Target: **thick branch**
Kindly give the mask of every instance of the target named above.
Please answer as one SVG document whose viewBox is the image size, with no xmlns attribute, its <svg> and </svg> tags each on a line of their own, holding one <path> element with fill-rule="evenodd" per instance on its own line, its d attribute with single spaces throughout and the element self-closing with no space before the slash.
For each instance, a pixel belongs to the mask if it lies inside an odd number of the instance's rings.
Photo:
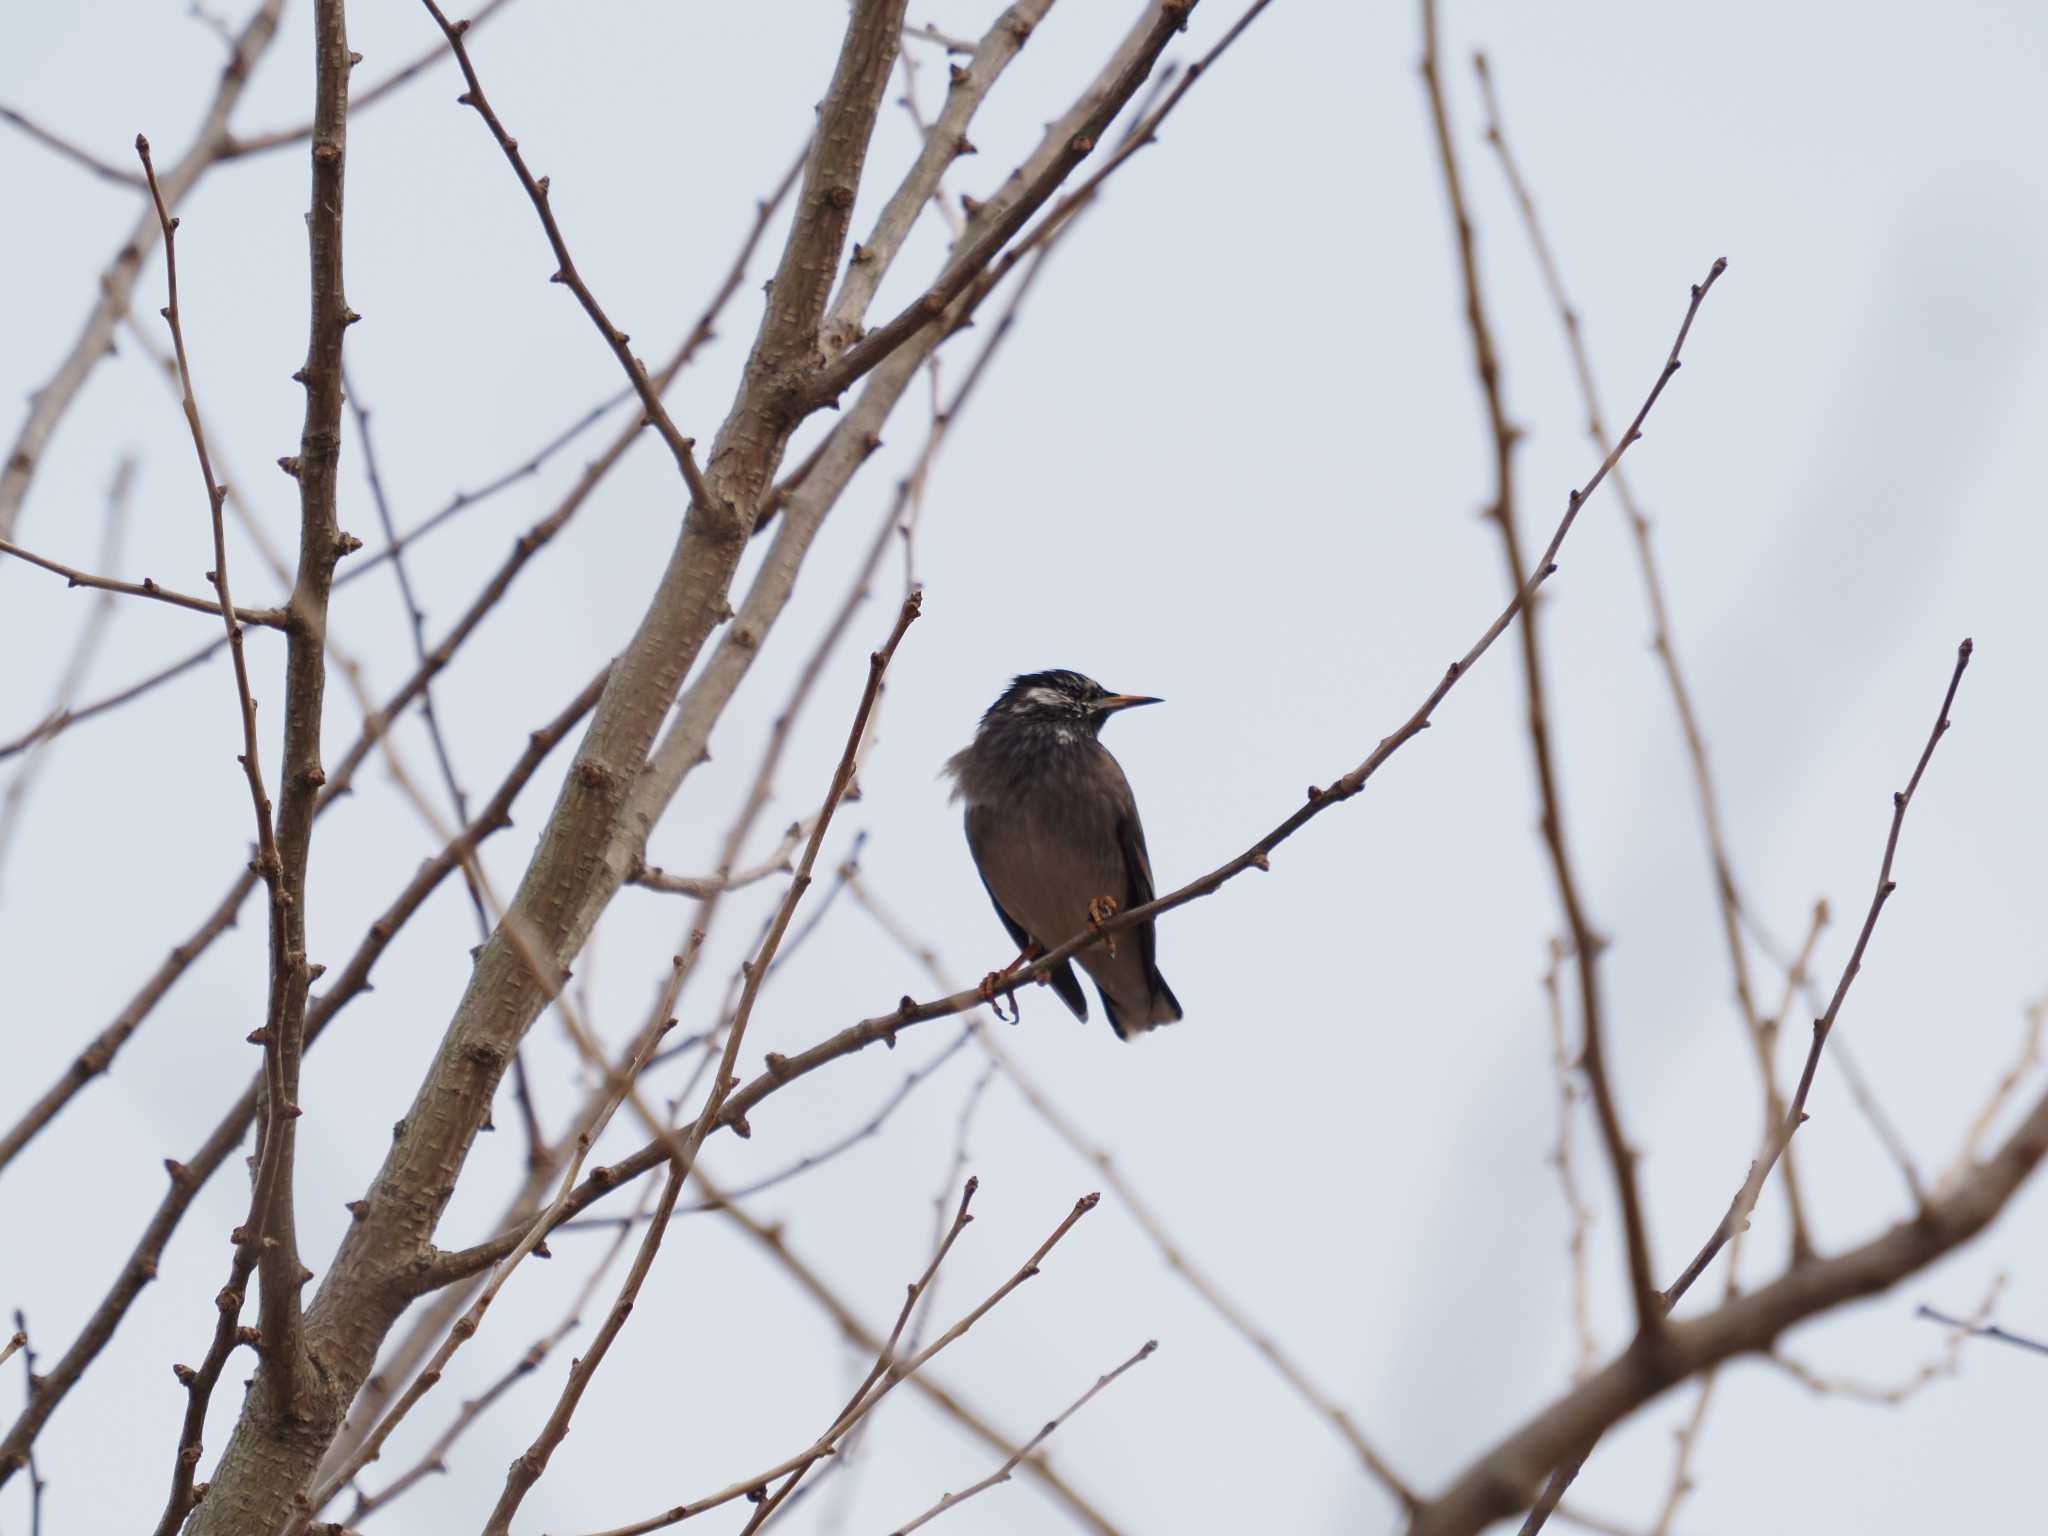
<svg viewBox="0 0 2048 1536">
<path fill-rule="evenodd" d="M 833 401 L 916 333 L 941 319 L 950 303 L 968 288 L 1097 143 L 1116 115 L 1138 90 L 1172 37 L 1184 28 L 1197 0 L 1156 0 L 1120 49 L 1105 84 L 1076 120 L 1056 125 L 1066 136 L 1051 143 L 1032 173 L 999 208 L 985 204 L 980 228 L 973 227 L 936 282 L 889 322 L 869 333 L 801 383 L 798 408 L 807 413 Z"/>
</svg>

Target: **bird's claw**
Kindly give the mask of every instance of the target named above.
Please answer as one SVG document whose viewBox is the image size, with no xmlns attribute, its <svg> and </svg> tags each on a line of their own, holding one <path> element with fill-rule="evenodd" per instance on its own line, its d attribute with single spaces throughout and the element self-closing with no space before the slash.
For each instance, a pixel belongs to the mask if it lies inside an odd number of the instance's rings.
<svg viewBox="0 0 2048 1536">
<path fill-rule="evenodd" d="M 990 1007 L 998 1021 L 1014 1025 L 1020 1020 L 1021 1012 L 1013 995 L 1010 1000 L 1011 1012 L 1005 1017 L 1002 997 L 999 992 L 1009 973 L 993 971 L 983 977 L 978 989 L 982 1001 Z"/>
<path fill-rule="evenodd" d="M 1099 929 L 1117 915 L 1119 907 L 1115 899 L 1106 895 L 1093 897 L 1089 903 L 1087 912 L 1090 928 Z M 1117 955 L 1115 935 L 1105 935 L 1103 940 L 1108 956 L 1113 959 Z"/>
<path fill-rule="evenodd" d="M 1006 968 L 986 974 L 978 987 L 982 999 L 993 1011 L 998 1021 L 1014 1025 L 1021 1021 L 1021 1010 L 1013 991 L 1007 991 L 1006 984 L 1017 971 L 1038 958 L 1044 951 L 1034 944 L 1024 949 Z M 1010 1003 L 1010 1015 L 1005 1018 L 1000 994 L 1006 990 Z"/>
</svg>

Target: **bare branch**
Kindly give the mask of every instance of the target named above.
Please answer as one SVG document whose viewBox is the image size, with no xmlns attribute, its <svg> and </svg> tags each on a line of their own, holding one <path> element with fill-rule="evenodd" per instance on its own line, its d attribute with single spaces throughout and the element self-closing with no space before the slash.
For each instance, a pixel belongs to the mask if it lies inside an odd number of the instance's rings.
<svg viewBox="0 0 2048 1536">
<path fill-rule="evenodd" d="M 1306 1371 L 1196 1263 L 1117 1166 L 1107 1150 L 1092 1140 L 991 1032 L 971 1025 L 993 1063 L 1000 1066 L 1041 1119 L 1079 1158 L 1099 1171 L 1106 1186 L 1156 1246 L 1165 1262 L 1335 1430 L 1367 1470 L 1405 1509 L 1419 1508 L 1422 1500 L 1358 1428 L 1351 1415 L 1310 1378 Z M 851 884 L 854 897 L 898 944 L 919 961 L 936 985 L 948 984 L 938 959 L 858 877 Z"/>
<path fill-rule="evenodd" d="M 1552 939 L 1549 962 L 1542 979 L 1551 1033 L 1553 1067 L 1558 1097 L 1557 1134 L 1550 1160 L 1557 1173 L 1568 1217 L 1568 1255 L 1572 1287 L 1572 1318 L 1577 1350 L 1573 1378 L 1583 1380 L 1598 1364 L 1599 1346 L 1593 1330 L 1590 1275 L 1587 1260 L 1588 1237 L 1593 1215 L 1581 1192 L 1573 1156 L 1573 1119 L 1577 1100 L 1561 996 L 1560 971 L 1569 949 L 1561 940 Z"/>
<path fill-rule="evenodd" d="M 987 1489 L 1008 1481 L 1015 1467 L 1094 1397 L 1127 1371 L 1148 1358 L 1157 1350 L 1157 1340 L 1148 1340 L 1127 1360 L 1099 1378 L 1086 1392 L 1044 1425 L 1042 1429 L 1014 1455 L 989 1476 L 957 1493 L 947 1493 L 932 1507 L 897 1530 L 894 1536 L 903 1536 Z"/>
<path fill-rule="evenodd" d="M 1961 1330 L 1964 1335 L 1984 1338 L 2004 1343 L 2037 1353 L 2048 1354 L 2048 1341 L 2017 1334 L 1996 1325 L 1976 1324 L 1949 1316 L 1923 1304 L 1916 1311 L 1916 1315 L 1946 1326 Z"/>
<path fill-rule="evenodd" d="M 32 139 L 99 178 L 138 192 L 145 187 L 144 179 L 135 172 L 109 162 L 36 122 L 14 108 L 0 104 L 0 120 L 11 124 Z"/>
<path fill-rule="evenodd" d="M 92 574 L 35 553 L 5 540 L 0 540 L 0 555 L 6 555 L 65 578 L 69 587 L 94 589 L 112 595 L 138 596 L 218 618 L 222 616 L 222 605 L 218 598 L 210 600 L 166 588 L 149 578 L 133 582 Z M 237 607 L 233 616 L 240 625 L 283 629 L 288 624 L 285 610 L 276 608 L 254 609 Z"/>
<path fill-rule="evenodd" d="M 801 383 L 798 408 L 807 413 L 833 401 L 916 333 L 941 319 L 951 303 L 968 289 L 1030 218 L 1095 146 L 1116 115 L 1137 91 L 1171 38 L 1183 28 L 1196 0 L 1155 0 L 1120 48 L 1102 88 L 1050 130 L 1046 145 L 1035 159 L 1036 170 L 1004 200 L 983 205 L 981 218 L 971 221 L 969 238 L 955 251 L 939 279 L 894 318 L 856 342 Z"/>
<path fill-rule="evenodd" d="M 838 294 L 822 324 L 822 345 L 830 358 L 858 339 L 864 315 L 919 215 L 938 190 L 942 176 L 960 157 L 975 152 L 966 131 L 984 99 L 1052 6 L 1053 0 L 1015 0 L 992 23 L 965 66 L 953 66 L 947 98 L 936 122 L 926 131 L 921 152 L 881 211 L 867 240 L 855 246 Z"/>
<path fill-rule="evenodd" d="M 1606 943 L 1586 914 L 1568 845 L 1562 800 L 1552 749 L 1536 608 L 1533 604 L 1519 629 L 1529 735 L 1541 805 L 1541 829 L 1576 968 L 1581 1019 L 1580 1063 L 1585 1073 L 1622 1217 L 1637 1332 L 1653 1336 L 1661 1323 L 1636 1168 L 1637 1152 L 1627 1141 L 1606 1064 L 1599 956 Z M 1475 365 L 1493 445 L 1494 498 L 1488 514 L 1499 531 L 1510 585 L 1519 587 L 1525 567 L 1515 519 L 1513 460 L 1519 433 L 1507 417 L 1500 379 L 1500 368 L 1479 277 L 1472 224 L 1467 209 L 1439 70 L 1436 0 L 1420 0 L 1424 55 L 1421 64 L 1444 183 L 1453 219 Z"/>
<path fill-rule="evenodd" d="M 548 177 L 534 178 L 519 149 L 518 141 L 509 135 L 489 103 L 462 39 L 473 23 L 466 21 L 451 23 L 435 0 L 422 0 L 454 54 L 469 88 L 458 100 L 477 111 L 508 160 L 535 209 L 559 266 L 550 280 L 568 286 L 615 355 L 640 400 L 646 416 L 670 450 L 695 502 L 708 510 L 718 510 L 694 457 L 694 440 L 684 437 L 669 415 L 644 363 L 630 351 L 630 337 L 613 324 L 575 267 L 550 204 Z"/>
<path fill-rule="evenodd" d="M 64 716 L 84 683 L 108 635 L 114 615 L 113 593 L 102 592 L 89 608 L 55 687 L 46 720 L 54 721 Z M 131 456 L 121 458 L 108 489 L 101 539 L 100 566 L 110 571 L 118 565 L 128 522 L 128 497 L 136 462 Z M 6 856 L 29 793 L 49 757 L 40 747 L 49 739 L 46 735 L 12 776 L 4 796 L 0 798 L 0 870 L 4 870 Z M 9 1161 L 5 1138 L 0 1138 L 0 1169 Z"/>
<path fill-rule="evenodd" d="M 1893 796 L 1893 813 L 1875 890 L 1857 939 L 1824 1014 L 1814 1021 L 1812 1043 L 1785 1118 L 1764 1155 L 1759 1158 L 1717 1230 L 1664 1295 L 1666 1307 L 1677 1300 L 1707 1266 L 1738 1225 L 1745 1222 L 1772 1167 L 1807 1116 L 1804 1108 L 1823 1050 L 1856 975 L 1884 905 L 1896 889 L 1892 869 L 1905 814 L 1938 743 L 1950 727 L 1949 711 L 1974 648 L 1967 638 L 1958 647 L 1957 659 L 1935 724 L 1905 789 Z"/>
<path fill-rule="evenodd" d="M 892 1332 L 879 1351 L 874 1367 L 830 1426 L 811 1445 L 776 1466 L 690 1503 L 677 1505 L 645 1519 L 605 1531 L 599 1536 L 638 1536 L 679 1523 L 705 1511 L 743 1497 L 760 1497 L 759 1507 L 743 1529 L 742 1536 L 762 1528 L 812 1465 L 833 1453 L 838 1441 L 901 1382 L 915 1376 L 925 1363 L 964 1334 L 1017 1287 L 1037 1274 L 1046 1255 L 1099 1200 L 1097 1195 L 1084 1196 L 1022 1266 L 942 1336 L 907 1359 L 894 1358 L 893 1350 L 917 1301 L 968 1220 L 967 1206 L 976 1185 L 969 1179 L 957 1217 L 920 1279 L 911 1285 Z M 765 1496 L 766 1485 L 781 1476 L 784 1486 Z M 1016 1455 L 1021 1463 L 1028 1448 Z"/>
<path fill-rule="evenodd" d="M 1931 1201 L 1929 1208 L 1858 1247 L 1796 1267 L 1768 1285 L 1740 1296 L 1700 1318 L 1669 1322 L 1658 1351 L 1626 1350 L 1595 1377 L 1543 1409 L 1461 1472 L 1450 1486 L 1410 1527 L 1411 1536 L 1465 1536 L 1516 1510 L 1548 1468 L 1574 1455 L 1606 1429 L 1671 1385 L 1719 1361 L 1769 1348 L 1780 1335 L 1800 1322 L 1851 1301 L 1881 1292 L 1983 1232 L 2048 1153 L 2048 1097 L 2042 1098 L 1990 1160 L 1976 1168 L 1955 1191 Z"/>
<path fill-rule="evenodd" d="M 792 872 L 790 856 L 808 835 L 810 828 L 803 822 L 795 822 L 787 829 L 775 850 L 757 864 L 727 873 L 698 876 L 677 876 L 653 866 L 642 865 L 631 877 L 629 882 L 654 891 L 703 899 L 713 894 L 745 888 L 779 873 Z"/>
<path fill-rule="evenodd" d="M 1975 1162 L 1980 1147 L 2022 1083 L 2039 1065 L 2042 1059 L 2044 1032 L 2048 1032 L 2048 993 L 2026 1008 L 2021 1047 L 2014 1061 L 1997 1082 L 1986 1102 L 1973 1119 L 1953 1164 L 1941 1177 L 1938 1187 L 1944 1192 L 1953 1188 Z"/>
<path fill-rule="evenodd" d="M 1677 656 L 1665 593 L 1655 558 L 1649 522 L 1622 471 L 1617 468 L 1614 490 L 1632 534 L 1652 625 L 1651 647 L 1667 685 L 1685 742 L 1710 863 L 1735 997 L 1752 1048 L 1762 1093 L 1765 1133 L 1783 1117 L 1785 1107 L 1776 1067 L 1777 1020 L 1759 1013 L 1742 936 L 1745 912 L 1723 828 L 1702 729 Z M 1562 323 L 1586 415 L 1586 431 L 1597 449 L 1609 440 L 1596 382 L 1582 332 L 1580 311 L 1571 303 L 1526 182 L 1508 144 L 1485 54 L 1476 54 L 1473 61 L 1486 114 L 1485 140 L 1496 152 L 1548 293 Z M 1811 1246 L 1796 1163 L 1788 1154 L 1784 1180 L 1795 1259 L 1810 1256 Z"/>
<path fill-rule="evenodd" d="M 364 111 L 425 72 L 450 52 L 445 41 L 438 42 L 363 90 L 351 92 L 350 115 Z M 228 160 L 259 154 L 306 141 L 314 135 L 315 124 L 307 120 L 294 126 L 247 135 L 231 135 L 220 149 L 219 159 Z M 482 28 L 509 0 L 484 0 L 466 22 L 471 31 Z"/>
<path fill-rule="evenodd" d="M 1939 1352 L 1901 1379 L 1887 1385 L 1827 1374 L 1780 1349 L 1773 1349 L 1762 1358 L 1817 1396 L 1840 1397 L 1876 1406 L 1897 1407 L 1938 1381 L 1959 1375 L 1964 1344 L 1975 1334 L 2000 1331 L 1986 1327 L 2008 1280 L 2002 1273 L 1995 1276 L 1969 1319 L 1953 1319 L 1921 1306 L 1914 1315 L 1946 1324 L 1952 1330 Z"/>
<path fill-rule="evenodd" d="M 76 708 L 66 707 L 48 714 L 34 727 L 0 746 L 0 760 L 32 749 L 53 739 L 75 725 L 119 707 L 205 662 L 226 645 L 225 637 L 219 637 L 194 652 L 146 677 L 111 694 Z"/>
<path fill-rule="evenodd" d="M 25 1400 L 32 1401 L 40 1389 L 36 1352 L 30 1347 L 27 1318 L 18 1307 L 12 1315 L 15 1332 L 0 1350 L 0 1365 L 18 1351 L 22 1356 Z M 47 1486 L 31 1448 L 24 1456 L 29 1481 L 30 1503 L 30 1536 L 42 1536 L 42 1498 Z"/>
<path fill-rule="evenodd" d="M 161 236 L 161 221 L 157 209 L 145 206 L 109 264 L 97 275 L 94 303 L 74 344 L 51 378 L 32 395 L 28 414 L 0 466 L 0 538 L 16 539 L 21 508 L 48 442 L 95 367 L 108 354 L 119 318 L 127 311 L 142 264 Z M 273 41 L 284 0 L 262 0 L 242 29 L 188 150 L 164 173 L 160 185 L 163 203 L 174 207 L 221 155 L 227 136 L 226 122 L 240 100 L 254 67 Z"/>
<path fill-rule="evenodd" d="M 1659 1295 L 1660 1306 L 1667 1314 L 1731 1240 L 1744 1229 L 1771 1171 L 1806 1118 L 1805 1105 L 1825 1044 L 1856 975 L 1882 909 L 1895 887 L 1890 874 L 1906 812 L 1937 745 L 1950 727 L 1949 711 L 1974 647 L 1967 637 L 1958 648 L 1957 659 L 1935 724 L 1905 789 L 1893 795 L 1893 814 L 1875 890 L 1856 942 L 1825 1013 L 1814 1022 L 1812 1041 L 1801 1076 L 1783 1121 L 1766 1143 L 1713 1233 L 1674 1283 Z M 1603 1425 L 1575 1447 L 1571 1458 L 1557 1465 L 1522 1526 L 1522 1536 L 1535 1536 L 1607 1426 Z M 1662 1346 L 1641 1353 L 1663 1360 Z M 1909 1271 L 1901 1270 L 1881 1282 L 1887 1284 Z M 1796 1266 L 1787 1281 L 1796 1280 L 1803 1270 Z M 1923 1263 L 1946 1248 L 1936 1248 L 1919 1262 Z M 1987 1222 L 1996 1211 L 1996 1205 L 1982 1219 Z M 1921 1210 L 1927 1220 L 1932 1207 Z"/>
</svg>

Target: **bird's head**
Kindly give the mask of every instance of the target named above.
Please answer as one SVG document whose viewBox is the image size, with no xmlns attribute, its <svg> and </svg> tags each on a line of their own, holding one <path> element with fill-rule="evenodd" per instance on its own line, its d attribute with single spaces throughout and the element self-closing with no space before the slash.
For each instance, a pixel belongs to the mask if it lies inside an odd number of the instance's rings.
<svg viewBox="0 0 2048 1536">
<path fill-rule="evenodd" d="M 983 730 L 1023 726 L 1049 728 L 1065 733 L 1080 732 L 1092 739 L 1110 715 L 1126 708 L 1162 702 L 1154 697 L 1111 693 L 1092 679 L 1071 670 L 1051 670 L 1017 676 L 982 718 Z"/>
</svg>

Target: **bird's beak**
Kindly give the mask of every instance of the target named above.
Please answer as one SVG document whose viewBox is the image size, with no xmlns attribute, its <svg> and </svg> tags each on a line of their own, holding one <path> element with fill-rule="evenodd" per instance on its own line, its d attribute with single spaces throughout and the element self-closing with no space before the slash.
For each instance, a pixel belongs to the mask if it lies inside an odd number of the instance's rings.
<svg viewBox="0 0 2048 1536">
<path fill-rule="evenodd" d="M 1159 703 L 1164 701 L 1156 697 L 1131 695 L 1111 695 L 1097 702 L 1095 707 L 1100 712 L 1105 714 L 1134 707 Z"/>
</svg>

